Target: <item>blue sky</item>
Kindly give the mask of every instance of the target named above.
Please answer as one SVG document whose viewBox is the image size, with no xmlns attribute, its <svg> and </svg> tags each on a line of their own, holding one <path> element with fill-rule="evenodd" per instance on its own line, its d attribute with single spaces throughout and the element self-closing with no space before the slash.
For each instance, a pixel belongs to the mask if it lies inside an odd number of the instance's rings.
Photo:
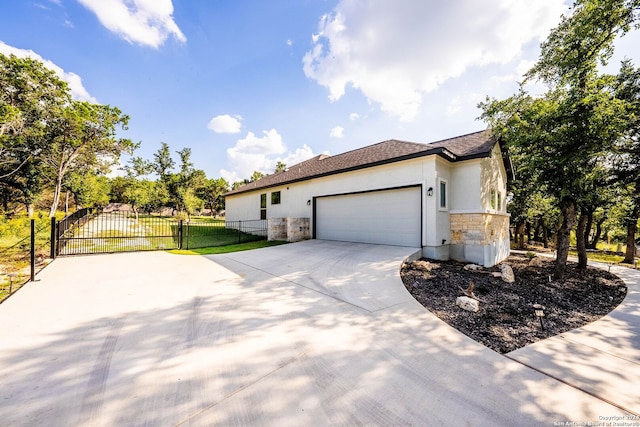
<svg viewBox="0 0 640 427">
<path fill-rule="evenodd" d="M 488 95 L 499 98 L 513 94 L 522 75 L 538 58 L 540 44 L 569 8 L 563 0 L 504 0 L 488 3 L 475 0 L 396 0 L 392 1 L 346 0 L 5 0 L 0 7 L 0 53 L 37 57 L 68 81 L 76 98 L 116 106 L 131 117 L 128 131 L 120 135 L 142 143 L 136 154 L 150 160 L 164 141 L 175 151 L 190 146 L 195 167 L 204 170 L 209 177 L 223 177 L 231 182 L 249 177 L 254 170 L 271 173 L 279 160 L 290 166 L 320 153 L 337 154 L 392 138 L 425 143 L 484 129 L 476 104 Z M 640 40 L 637 30 L 620 41 L 614 65 L 623 56 L 637 60 Z"/>
</svg>

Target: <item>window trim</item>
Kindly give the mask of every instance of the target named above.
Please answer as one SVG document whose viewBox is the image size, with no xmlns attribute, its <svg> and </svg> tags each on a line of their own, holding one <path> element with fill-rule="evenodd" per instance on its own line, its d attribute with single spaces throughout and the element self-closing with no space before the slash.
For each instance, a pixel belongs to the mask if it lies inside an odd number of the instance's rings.
<svg viewBox="0 0 640 427">
<path fill-rule="evenodd" d="M 448 211 L 449 207 L 448 198 L 449 200 L 448 189 L 448 180 L 443 178 L 438 178 L 438 202 L 437 200 L 438 206 L 438 211 Z M 443 195 L 444 197 L 444 206 L 442 205 L 443 199 Z M 444 195 L 443 193 L 443 184 L 444 186 Z"/>
<path fill-rule="evenodd" d="M 275 191 L 271 192 L 271 205 L 277 205 L 281 204 L 281 191 Z"/>
<path fill-rule="evenodd" d="M 267 193 L 263 193 L 261 194 L 260 195 L 260 219 L 267 219 Z"/>
</svg>

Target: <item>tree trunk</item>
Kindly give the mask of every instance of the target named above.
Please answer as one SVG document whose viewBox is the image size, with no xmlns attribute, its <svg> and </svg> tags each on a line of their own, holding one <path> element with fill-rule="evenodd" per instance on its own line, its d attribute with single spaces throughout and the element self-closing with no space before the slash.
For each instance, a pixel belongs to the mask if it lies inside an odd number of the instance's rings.
<svg viewBox="0 0 640 427">
<path fill-rule="evenodd" d="M 544 248 L 548 248 L 548 243 L 549 237 L 548 228 L 543 218 L 541 221 L 541 224 L 543 232 L 543 242 Z"/>
<path fill-rule="evenodd" d="M 516 233 L 517 235 L 516 237 L 518 241 L 517 244 L 518 249 L 523 250 L 525 247 L 524 238 L 525 228 L 525 224 L 526 223 L 523 222 L 519 223 L 516 229 Z"/>
<path fill-rule="evenodd" d="M 64 177 L 60 173 L 56 179 L 56 182 L 53 193 L 53 199 L 50 210 L 49 215 L 50 218 L 54 217 L 58 207 L 59 201 L 62 185 L 62 178 Z"/>
<path fill-rule="evenodd" d="M 562 216 L 562 222 L 557 234 L 557 253 L 556 262 L 554 270 L 554 280 L 562 280 L 565 272 L 568 255 L 570 240 L 570 233 L 576 220 L 576 211 L 575 202 L 571 199 L 563 199 L 560 204 L 560 208 Z"/>
<path fill-rule="evenodd" d="M 606 220 L 606 216 L 596 222 L 596 228 L 592 242 L 588 245 L 589 250 L 590 249 L 597 249 L 597 246 L 601 237 L 602 231 L 602 226 L 603 224 Z"/>
<path fill-rule="evenodd" d="M 541 224 L 543 220 L 541 219 L 539 219 L 534 229 L 534 233 L 533 240 L 537 242 L 539 242 L 542 240 L 541 235 Z"/>
<path fill-rule="evenodd" d="M 585 244 L 585 248 L 588 248 L 589 238 L 591 231 L 593 223 L 593 210 L 589 208 L 586 212 L 587 217 L 585 226 L 584 235 Z"/>
<path fill-rule="evenodd" d="M 578 269 L 586 269 L 587 265 L 587 256 L 586 247 L 587 235 L 588 231 L 586 230 L 589 220 L 589 211 L 582 210 L 579 218 L 576 233 L 577 244 L 578 258 Z"/>
<path fill-rule="evenodd" d="M 34 213 L 35 211 L 33 202 L 28 202 L 26 205 L 26 207 L 29 219 L 30 218 L 34 218 Z"/>
<path fill-rule="evenodd" d="M 636 200 L 632 214 L 627 223 L 627 227 L 626 250 L 625 257 L 623 261 L 625 263 L 633 264 L 635 256 L 635 237 L 637 230 L 637 225 L 638 219 L 640 215 L 640 202 Z"/>
</svg>

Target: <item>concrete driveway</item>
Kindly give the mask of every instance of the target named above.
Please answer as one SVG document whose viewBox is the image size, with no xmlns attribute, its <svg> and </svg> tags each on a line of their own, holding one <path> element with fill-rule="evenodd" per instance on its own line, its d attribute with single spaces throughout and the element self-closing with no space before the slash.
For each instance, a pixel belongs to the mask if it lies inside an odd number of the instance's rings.
<svg viewBox="0 0 640 427">
<path fill-rule="evenodd" d="M 60 258 L 38 275 L 37 279 L 0 306 L 0 424 L 14 426 L 148 425 L 153 426 L 264 425 L 291 426 L 362 425 L 499 425 L 538 426 L 570 421 L 576 423 L 598 422 L 602 417 L 623 416 L 627 413 L 597 398 L 488 349 L 452 329 L 421 307 L 404 288 L 398 275 L 401 262 L 416 251 L 410 248 L 312 240 L 288 245 L 218 256 L 181 256 L 155 252 Z"/>
</svg>

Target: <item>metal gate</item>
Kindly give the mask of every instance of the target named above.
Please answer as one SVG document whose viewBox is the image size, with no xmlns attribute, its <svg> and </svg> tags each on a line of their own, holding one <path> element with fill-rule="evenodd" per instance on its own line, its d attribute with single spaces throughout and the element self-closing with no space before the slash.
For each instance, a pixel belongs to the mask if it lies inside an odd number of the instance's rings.
<svg viewBox="0 0 640 427">
<path fill-rule="evenodd" d="M 83 209 L 57 223 L 55 227 L 56 241 L 54 250 L 56 255 L 98 254 L 105 253 L 173 249 L 179 248 L 181 226 L 181 222 L 176 219 L 149 215 L 137 215 L 133 212 L 127 211 L 117 211 L 105 212 L 98 210 Z"/>
<path fill-rule="evenodd" d="M 221 246 L 267 239 L 267 220 L 232 221 L 204 219 L 187 222 L 170 217 L 136 214 L 130 211 L 104 211 L 97 209 L 82 209 L 56 223 L 52 219 L 52 236 L 51 257 L 66 255 L 93 254 L 140 251 L 178 249 L 189 249 L 214 246 Z"/>
</svg>

